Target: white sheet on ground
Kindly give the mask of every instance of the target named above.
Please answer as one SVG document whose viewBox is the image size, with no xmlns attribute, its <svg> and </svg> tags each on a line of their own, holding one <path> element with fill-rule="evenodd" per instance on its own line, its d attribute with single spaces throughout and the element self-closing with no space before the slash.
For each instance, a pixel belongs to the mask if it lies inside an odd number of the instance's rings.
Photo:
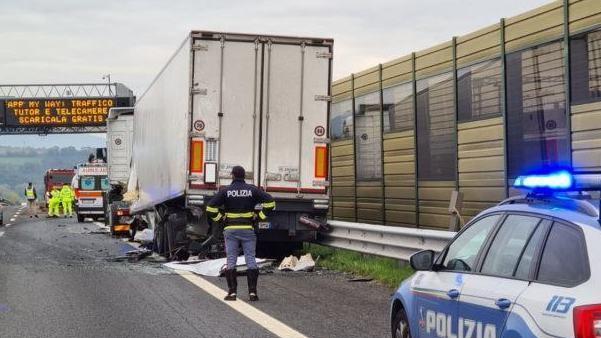
<svg viewBox="0 0 601 338">
<path fill-rule="evenodd" d="M 146 242 L 152 242 L 154 238 L 154 234 L 153 230 L 149 229 L 145 229 L 143 230 L 135 233 L 134 239 L 135 241 Z"/>
<path fill-rule="evenodd" d="M 222 269 L 226 266 L 227 260 L 226 258 L 220 258 L 192 264 L 185 262 L 175 262 L 165 263 L 164 266 L 174 269 L 192 272 L 200 275 L 218 277 L 221 273 Z M 246 263 L 243 255 L 237 258 L 236 269 L 239 271 L 246 271 Z M 256 258 L 257 265 L 261 267 L 267 266 L 273 262 L 270 260 L 260 258 Z"/>
</svg>

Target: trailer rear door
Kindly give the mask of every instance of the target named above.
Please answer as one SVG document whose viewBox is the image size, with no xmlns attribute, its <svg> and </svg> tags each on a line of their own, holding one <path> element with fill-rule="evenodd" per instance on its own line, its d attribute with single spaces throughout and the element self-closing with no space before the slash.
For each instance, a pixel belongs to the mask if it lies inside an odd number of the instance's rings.
<svg viewBox="0 0 601 338">
<path fill-rule="evenodd" d="M 267 191 L 276 192 L 307 193 L 325 193 L 325 175 L 318 173 L 318 167 L 327 167 L 327 151 L 319 151 L 327 148 L 325 135 L 328 119 L 327 113 L 328 105 L 327 99 L 330 74 L 330 46 L 312 45 L 301 42 L 296 44 L 269 42 L 266 44 L 264 73 L 264 102 L 262 130 L 262 176 L 261 184 Z"/>
<path fill-rule="evenodd" d="M 215 33 L 203 33 L 194 39 L 193 46 L 194 51 L 192 89 L 193 112 L 191 121 L 190 174 L 192 189 L 215 190 L 220 186 L 229 184 L 231 168 L 235 165 L 241 165 L 247 169 L 247 181 L 261 186 L 268 191 L 291 193 L 325 193 L 327 182 L 327 141 L 328 103 L 326 99 L 329 92 L 331 61 L 331 45 L 311 44 L 310 40 L 291 38 L 282 39 L 256 36 L 226 35 Z M 208 183 L 209 173 L 205 173 L 205 164 L 217 164 L 218 170 L 216 184 Z"/>
<path fill-rule="evenodd" d="M 247 170 L 248 181 L 254 183 L 257 179 L 255 170 L 257 154 L 256 150 L 258 123 L 256 112 L 258 105 L 258 90 L 261 62 L 261 55 L 258 44 L 251 41 L 231 41 L 224 39 L 213 38 L 209 39 L 196 40 L 194 44 L 194 110 L 191 128 L 196 142 L 202 142 L 204 163 L 216 163 L 219 169 L 217 186 L 230 184 L 231 167 L 242 164 Z M 198 187 L 207 188 L 202 184 L 197 184 Z"/>
</svg>

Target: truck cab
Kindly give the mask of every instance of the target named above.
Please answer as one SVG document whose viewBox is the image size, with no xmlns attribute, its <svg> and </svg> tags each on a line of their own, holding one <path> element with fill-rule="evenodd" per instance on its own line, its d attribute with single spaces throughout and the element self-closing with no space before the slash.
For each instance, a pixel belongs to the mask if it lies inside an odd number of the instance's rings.
<svg viewBox="0 0 601 338">
<path fill-rule="evenodd" d="M 131 231 L 130 226 L 134 220 L 130 215 L 128 202 L 123 201 L 124 195 L 127 191 L 127 187 L 131 169 L 132 145 L 133 137 L 134 107 L 120 107 L 118 108 L 110 108 L 107 120 L 107 152 L 108 174 L 110 185 L 110 192 L 106 194 L 107 204 L 105 219 L 105 224 L 109 227 L 111 234 L 126 233 Z"/>
</svg>

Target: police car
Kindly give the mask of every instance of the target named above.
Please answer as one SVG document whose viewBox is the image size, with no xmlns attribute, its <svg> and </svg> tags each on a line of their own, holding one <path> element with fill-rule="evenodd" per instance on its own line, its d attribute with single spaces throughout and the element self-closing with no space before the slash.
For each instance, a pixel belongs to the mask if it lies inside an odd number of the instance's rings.
<svg viewBox="0 0 601 338">
<path fill-rule="evenodd" d="M 590 338 L 601 337 L 601 264 L 595 263 L 601 255 L 601 224 L 597 200 L 592 200 L 590 191 L 601 190 L 601 175 L 590 173 L 573 174 L 568 171 L 557 171 L 518 177 L 514 187 L 528 189 L 528 194 L 508 199 L 478 215 L 463 228 L 439 255 L 427 250 L 416 253 L 410 259 L 411 266 L 417 271 L 412 277 L 403 282 L 393 297 L 391 309 L 392 337 L 482 338 L 503 337 L 567 337 Z"/>
</svg>

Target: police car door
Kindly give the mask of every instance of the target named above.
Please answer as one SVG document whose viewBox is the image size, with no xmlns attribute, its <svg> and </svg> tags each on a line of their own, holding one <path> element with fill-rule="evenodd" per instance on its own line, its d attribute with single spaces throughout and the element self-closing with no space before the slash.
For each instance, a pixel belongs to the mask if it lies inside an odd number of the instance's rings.
<svg viewBox="0 0 601 338">
<path fill-rule="evenodd" d="M 550 222 L 532 215 L 510 214 L 503 221 L 487 244 L 479 260 L 479 272 L 465 275 L 463 288 L 459 301 L 459 317 L 455 324 L 457 337 L 468 338 L 493 338 L 500 337 L 507 318 L 518 296 L 528 287 L 529 279 L 528 271 L 530 267 L 532 251 L 545 232 Z"/>
<path fill-rule="evenodd" d="M 532 282 L 519 297 L 506 325 L 505 333 L 517 333 L 523 337 L 567 337 L 574 336 L 573 324 L 576 319 L 573 312 L 575 306 L 601 303 L 601 296 L 598 291 L 598 286 L 595 282 L 590 280 L 589 253 L 593 251 L 600 252 L 597 240 L 587 245 L 583 230 L 587 230 L 571 224 L 555 222 L 551 228 L 543 244 L 539 244 L 537 248 L 532 250 L 533 261 L 538 261 L 530 271 Z M 540 258 L 533 252 L 540 253 Z"/>
<path fill-rule="evenodd" d="M 444 251 L 437 260 L 436 268 L 431 271 L 421 272 L 416 276 L 412 285 L 412 291 L 415 296 L 415 306 L 413 315 L 419 322 L 419 332 L 418 337 L 449 337 L 458 338 L 455 335 L 457 322 L 459 318 L 457 301 L 462 291 L 464 274 L 474 269 L 478 255 L 495 226 L 501 220 L 502 214 L 495 214 L 480 218 L 466 227 L 462 231 Z"/>
</svg>

